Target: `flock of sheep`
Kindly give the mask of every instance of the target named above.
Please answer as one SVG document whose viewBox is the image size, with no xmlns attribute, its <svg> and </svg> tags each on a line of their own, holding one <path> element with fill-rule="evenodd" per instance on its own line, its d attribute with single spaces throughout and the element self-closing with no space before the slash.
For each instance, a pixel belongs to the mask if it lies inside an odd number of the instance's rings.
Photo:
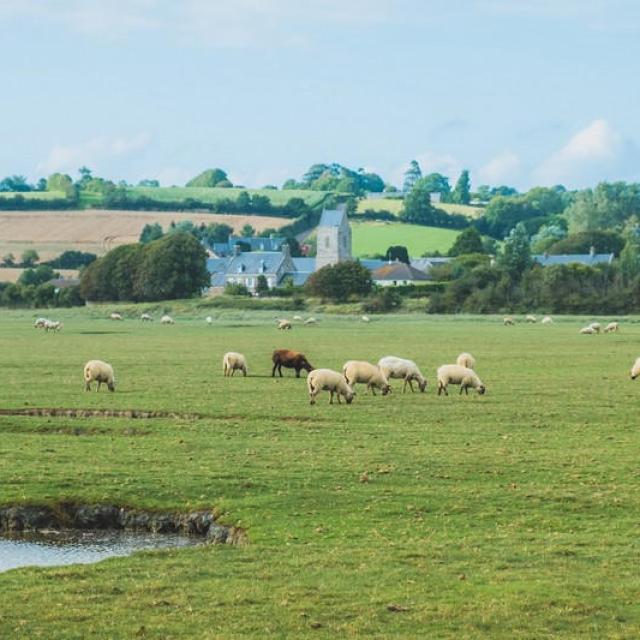
<svg viewBox="0 0 640 640">
<path fill-rule="evenodd" d="M 427 381 L 414 361 L 394 356 L 387 356 L 380 359 L 376 365 L 366 361 L 350 360 L 343 365 L 341 372 L 325 368 L 314 368 L 303 353 L 284 349 L 278 349 L 272 353 L 272 377 L 277 372 L 282 377 L 282 367 L 295 369 L 298 378 L 302 369 L 307 370 L 307 386 L 311 405 L 315 404 L 316 398 L 322 390 L 330 393 L 329 404 L 333 404 L 334 394 L 340 405 L 342 396 L 347 404 L 351 403 L 355 395 L 354 388 L 356 384 L 366 384 L 366 394 L 370 391 L 374 396 L 376 388 L 385 396 L 392 390 L 388 380 L 403 379 L 403 394 L 408 386 L 414 392 L 413 381 L 422 393 L 426 390 Z M 460 385 L 460 395 L 464 391 L 468 396 L 468 388 L 474 389 L 481 395 L 485 393 L 486 387 L 475 372 L 475 360 L 470 353 L 460 353 L 455 364 L 442 365 L 437 371 L 438 395 L 448 395 L 448 385 Z M 236 371 L 241 371 L 245 378 L 248 373 L 247 360 L 244 355 L 236 352 L 227 352 L 223 358 L 223 376 L 232 377 Z"/>
<path fill-rule="evenodd" d="M 597 322 L 593 322 L 587 326 L 580 329 L 578 333 L 588 335 L 599 334 L 601 330 L 601 324 Z M 603 331 L 605 333 L 619 333 L 619 323 L 614 321 L 606 325 Z M 502 323 L 506 326 L 512 326 L 516 324 L 516 321 L 513 316 L 505 316 Z M 525 316 L 525 322 L 531 324 L 536 323 L 537 319 L 535 315 L 530 314 Z M 551 316 L 544 316 L 541 321 L 541 324 L 546 325 L 554 324 Z"/>
<path fill-rule="evenodd" d="M 38 317 L 34 322 L 34 327 L 39 329 L 43 329 L 47 333 L 50 331 L 56 332 L 60 331 L 63 327 L 63 323 L 60 321 L 53 321 L 49 319 L 42 317 Z"/>
</svg>

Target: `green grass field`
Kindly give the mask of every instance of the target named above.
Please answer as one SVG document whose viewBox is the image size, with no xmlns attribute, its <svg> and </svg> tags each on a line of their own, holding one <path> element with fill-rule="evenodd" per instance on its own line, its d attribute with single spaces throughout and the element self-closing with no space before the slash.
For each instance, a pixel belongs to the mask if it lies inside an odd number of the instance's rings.
<svg viewBox="0 0 640 640">
<path fill-rule="evenodd" d="M 459 232 L 454 230 L 416 225 L 396 223 L 379 222 L 351 222 L 352 232 L 353 254 L 357 256 L 371 255 L 385 252 L 390 245 L 402 245 L 406 246 L 411 256 L 418 256 L 436 251 L 446 253 L 453 243 Z"/>
<path fill-rule="evenodd" d="M 0 198 L 12 198 L 17 196 L 21 196 L 27 199 L 50 200 L 66 198 L 63 191 L 32 191 L 30 192 L 0 192 Z"/>
<path fill-rule="evenodd" d="M 63 499 L 185 511 L 200 507 L 217 508 L 224 522 L 246 528 L 248 545 L 147 552 L 92 565 L 19 569 L 0 574 L 0 637 L 4 638 L 558 638 L 636 638 L 640 633 L 638 558 L 639 475 L 638 384 L 628 380 L 628 369 L 639 352 L 640 324 L 623 323 L 620 335 L 578 336 L 579 320 L 504 328 L 496 318 L 405 316 L 375 318 L 366 326 L 354 318 L 322 317 L 320 324 L 278 333 L 271 313 L 216 312 L 213 326 L 204 325 L 205 311 L 178 314 L 175 326 L 144 325 L 131 317 L 120 323 L 103 319 L 114 307 L 47 312 L 66 323 L 62 333 L 50 336 L 31 328 L 32 312 L 0 313 L 0 351 L 3 355 L 1 408 L 43 407 L 152 409 L 202 413 L 204 418 L 152 420 L 0 417 L 0 503 L 54 503 Z M 270 351 L 282 346 L 304 350 L 314 366 L 339 368 L 348 357 L 375 360 L 388 353 L 414 357 L 430 380 L 427 394 L 400 394 L 397 380 L 391 396 L 366 396 L 361 388 L 352 405 L 329 406 L 326 394 L 309 407 L 304 380 L 270 378 Z M 474 353 L 487 395 L 437 397 L 433 389 L 436 365 L 453 360 L 462 349 Z M 101 358 L 113 363 L 119 381 L 116 394 L 83 392 L 82 367 L 88 358 Z M 231 349 L 246 353 L 250 377 L 222 378 L 221 355 Z"/>
<path fill-rule="evenodd" d="M 375 211 L 385 210 L 396 215 L 402 210 L 403 200 L 398 198 L 382 198 L 380 199 L 362 199 L 358 201 L 357 210 L 360 213 L 364 213 L 367 209 Z M 464 215 L 471 218 L 477 218 L 483 214 L 483 208 L 465 205 L 449 203 L 436 203 L 434 206 L 451 214 L 455 213 Z"/>
<path fill-rule="evenodd" d="M 280 206 L 285 204 L 292 198 L 302 198 L 310 206 L 315 206 L 320 204 L 330 196 L 330 192 L 300 190 L 239 189 L 232 188 L 170 187 L 151 188 L 146 187 L 132 187 L 127 190 L 132 196 L 141 195 L 162 201 L 179 201 L 191 198 L 208 203 L 212 203 L 222 199 L 228 199 L 235 200 L 242 191 L 246 191 L 252 195 L 256 194 L 268 197 L 274 206 Z"/>
</svg>

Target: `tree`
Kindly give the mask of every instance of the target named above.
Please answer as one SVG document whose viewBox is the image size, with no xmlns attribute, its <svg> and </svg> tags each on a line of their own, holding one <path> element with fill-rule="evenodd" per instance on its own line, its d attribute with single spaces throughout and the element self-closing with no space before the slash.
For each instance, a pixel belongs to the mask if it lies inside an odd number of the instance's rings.
<svg viewBox="0 0 640 640">
<path fill-rule="evenodd" d="M 389 246 L 385 254 L 385 260 L 389 261 L 393 261 L 397 260 L 406 264 L 410 264 L 410 262 L 407 247 L 400 245 Z"/>
<path fill-rule="evenodd" d="M 229 237 L 233 232 L 233 228 L 223 223 L 210 223 L 205 229 L 203 233 L 203 239 L 211 246 L 215 243 L 224 243 L 228 242 Z"/>
<path fill-rule="evenodd" d="M 530 250 L 529 239 L 525 227 L 522 223 L 518 223 L 505 240 L 501 254 L 499 256 L 499 264 L 504 267 L 514 280 L 518 280 L 527 268 L 531 266 L 532 262 Z"/>
<path fill-rule="evenodd" d="M 219 186 L 223 182 L 229 182 L 226 172 L 218 168 L 210 169 L 204 171 L 186 183 L 186 187 L 204 187 L 211 188 Z"/>
<path fill-rule="evenodd" d="M 18 279 L 18 283 L 25 286 L 28 285 L 39 285 L 45 283 L 54 278 L 59 276 L 59 273 L 55 272 L 51 266 L 47 265 L 39 265 L 36 269 L 31 268 L 25 269 Z"/>
<path fill-rule="evenodd" d="M 69 269 L 77 269 L 87 265 L 96 260 L 97 258 L 96 254 L 74 250 L 67 250 L 54 259 L 49 261 L 49 265 L 54 268 Z"/>
<path fill-rule="evenodd" d="M 155 240 L 162 238 L 164 234 L 161 226 L 159 223 L 155 223 L 151 224 L 147 223 L 143 228 L 139 238 L 140 243 L 146 244 Z"/>
<path fill-rule="evenodd" d="M 413 189 L 415 185 L 422 176 L 421 168 L 416 160 L 411 160 L 408 169 L 404 172 L 403 189 L 402 187 L 403 192 L 408 193 Z"/>
<path fill-rule="evenodd" d="M 21 259 L 23 267 L 32 267 L 35 263 L 39 261 L 39 255 L 36 250 L 32 249 L 26 249 L 22 254 Z"/>
<path fill-rule="evenodd" d="M 414 184 L 412 189 L 405 198 L 403 208 L 399 216 L 406 222 L 421 224 L 429 224 L 432 220 L 434 213 L 434 209 L 431 204 L 430 197 L 430 191 L 425 178 L 421 178 Z"/>
<path fill-rule="evenodd" d="M 58 173 L 54 173 L 48 177 L 46 191 L 60 191 L 64 193 L 66 197 L 73 195 L 74 191 L 73 181 L 69 175 Z"/>
<path fill-rule="evenodd" d="M 435 173 L 431 173 L 425 176 L 423 180 L 424 189 L 429 191 L 429 193 L 439 193 L 441 196 L 441 200 L 447 202 L 450 198 L 450 194 L 451 190 L 448 177 L 436 172 Z"/>
<path fill-rule="evenodd" d="M 469 204 L 470 200 L 470 179 L 468 170 L 464 169 L 461 173 L 457 181 L 451 196 L 451 201 L 460 204 Z"/>
<path fill-rule="evenodd" d="M 138 186 L 140 187 L 155 188 L 159 188 L 160 184 L 158 180 L 152 179 L 143 179 L 138 182 Z"/>
<path fill-rule="evenodd" d="M 256 287 L 256 293 L 259 295 L 263 294 L 269 291 L 269 288 L 267 279 L 264 275 L 260 274 L 257 278 Z"/>
<path fill-rule="evenodd" d="M 365 296 L 371 292 L 373 283 L 370 271 L 358 261 L 346 261 L 323 267 L 311 275 L 305 286 L 306 290 L 312 295 L 339 302 L 347 301 L 352 296 Z"/>
<path fill-rule="evenodd" d="M 0 182 L 0 192 L 28 192 L 33 190 L 33 188 L 27 181 L 26 177 L 21 175 L 13 175 L 5 178 Z"/>
<path fill-rule="evenodd" d="M 484 253 L 484 249 L 481 235 L 480 234 L 475 227 L 468 227 L 459 234 L 449 250 L 448 255 L 452 257 L 468 254 Z"/>
<path fill-rule="evenodd" d="M 246 224 L 242 227 L 241 232 L 241 236 L 244 237 L 250 238 L 255 236 L 255 230 L 253 226 L 249 224 Z"/>
<path fill-rule="evenodd" d="M 611 183 L 601 182 L 594 190 L 588 189 L 577 193 L 573 202 L 566 210 L 566 215 L 571 233 L 604 229 L 622 229 L 625 223 L 631 216 L 640 214 L 640 184 L 620 182 Z"/>
<path fill-rule="evenodd" d="M 238 195 L 236 202 L 236 206 L 238 211 L 243 212 L 250 212 L 252 204 L 250 194 L 246 191 L 241 191 Z"/>
<path fill-rule="evenodd" d="M 625 284 L 636 278 L 640 275 L 640 227 L 636 226 L 627 232 L 625 245 L 620 254 L 619 265 Z"/>
<path fill-rule="evenodd" d="M 80 176 L 80 178 L 79 183 L 83 184 L 91 180 L 92 178 L 92 170 L 87 167 L 83 165 L 83 166 L 78 169 L 78 172 Z"/>
<path fill-rule="evenodd" d="M 572 234 L 548 247 L 547 252 L 553 255 L 568 254 L 585 254 L 590 252 L 592 248 L 599 253 L 614 253 L 617 257 L 625 245 L 625 241 L 623 237 L 613 231 L 593 230 Z"/>
<path fill-rule="evenodd" d="M 13 253 L 9 253 L 4 256 L 3 255 L 2 262 L 3 266 L 8 267 L 14 267 L 15 265 L 15 257 Z"/>
<path fill-rule="evenodd" d="M 44 178 L 39 178 L 36 185 L 35 189 L 38 191 L 42 192 L 47 190 L 47 180 Z"/>
</svg>

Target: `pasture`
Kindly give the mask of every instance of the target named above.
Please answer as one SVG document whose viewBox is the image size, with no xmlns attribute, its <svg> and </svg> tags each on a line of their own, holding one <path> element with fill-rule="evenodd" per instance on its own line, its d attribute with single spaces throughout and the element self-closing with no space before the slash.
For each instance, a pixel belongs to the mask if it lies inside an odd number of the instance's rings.
<svg viewBox="0 0 640 640">
<path fill-rule="evenodd" d="M 399 223 L 377 222 L 370 221 L 366 222 L 351 222 L 353 255 L 359 257 L 377 254 L 384 254 L 388 247 L 392 245 L 402 245 L 407 247 L 409 255 L 418 257 L 424 254 L 431 254 L 436 251 L 446 254 L 460 232 L 455 230 Z"/>
<path fill-rule="evenodd" d="M 363 213 L 367 210 L 379 211 L 384 210 L 396 215 L 402 210 L 403 200 L 399 198 L 363 198 L 358 201 L 357 210 L 359 213 Z M 484 211 L 482 207 L 478 207 L 460 204 L 448 203 L 434 203 L 435 207 L 443 210 L 450 214 L 461 214 L 471 218 L 476 218 L 481 216 Z"/>
<path fill-rule="evenodd" d="M 41 260 L 50 260 L 66 250 L 76 250 L 94 253 L 100 256 L 116 246 L 137 242 L 144 225 L 159 222 L 165 231 L 172 221 L 178 222 L 188 220 L 196 224 L 223 223 L 233 227 L 238 234 L 245 224 L 251 224 L 258 232 L 270 227 L 277 228 L 291 221 L 285 218 L 264 216 L 216 214 L 197 212 L 155 212 L 89 210 L 77 211 L 0 212 L 0 257 L 12 252 L 18 259 L 24 250 L 31 249 L 38 251 Z"/>
<path fill-rule="evenodd" d="M 19 569 L 0 574 L 0 638 L 391 638 L 635 638 L 640 634 L 638 559 L 639 472 L 638 383 L 630 382 L 627 371 L 640 352 L 640 324 L 622 321 L 620 335 L 578 336 L 585 319 L 567 318 L 548 326 L 520 324 L 505 328 L 496 317 L 388 316 L 364 324 L 354 317 L 323 317 L 318 325 L 277 332 L 273 313 L 195 310 L 179 313 L 170 304 L 154 310 L 156 321 L 145 325 L 131 316 L 119 323 L 105 319 L 116 306 L 44 312 L 66 324 L 60 334 L 44 334 L 30 326 L 37 313 L 4 311 L 0 314 L 1 408 L 50 407 L 106 409 L 152 409 L 201 414 L 199 418 L 150 419 L 0 416 L 0 504 L 80 501 L 182 511 L 203 507 L 218 509 L 223 521 L 246 529 L 248 544 L 146 552 L 93 565 Z M 365 396 L 361 387 L 352 405 L 330 406 L 325 393 L 310 407 L 304 379 L 271 378 L 270 352 L 279 346 L 303 350 L 314 366 L 337 368 L 348 358 L 372 360 L 391 354 L 414 358 L 430 381 L 426 394 L 400 394 L 401 380 L 389 396 Z M 464 350 L 474 354 L 487 395 L 436 397 L 434 371 Z M 115 393 L 84 393 L 81 368 L 92 357 L 113 363 L 119 383 Z M 229 349 L 246 354 L 250 377 L 222 378 L 222 354 Z M 174 326 L 160 326 L 157 319 L 165 309 L 177 318 Z M 125 308 L 124 312 L 138 315 L 150 307 Z"/>
</svg>

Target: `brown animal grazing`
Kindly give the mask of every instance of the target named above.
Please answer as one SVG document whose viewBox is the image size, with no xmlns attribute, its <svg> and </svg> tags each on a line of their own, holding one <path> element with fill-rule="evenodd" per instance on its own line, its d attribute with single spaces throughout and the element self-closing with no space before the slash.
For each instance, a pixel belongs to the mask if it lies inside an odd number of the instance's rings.
<svg viewBox="0 0 640 640">
<path fill-rule="evenodd" d="M 295 369 L 296 373 L 296 377 L 300 378 L 300 371 L 303 369 L 310 373 L 314 368 L 308 361 L 303 353 L 285 349 L 278 349 L 273 352 L 272 357 L 273 366 L 272 373 L 272 377 L 275 377 L 276 368 L 281 378 L 282 376 L 282 367 Z"/>
</svg>

